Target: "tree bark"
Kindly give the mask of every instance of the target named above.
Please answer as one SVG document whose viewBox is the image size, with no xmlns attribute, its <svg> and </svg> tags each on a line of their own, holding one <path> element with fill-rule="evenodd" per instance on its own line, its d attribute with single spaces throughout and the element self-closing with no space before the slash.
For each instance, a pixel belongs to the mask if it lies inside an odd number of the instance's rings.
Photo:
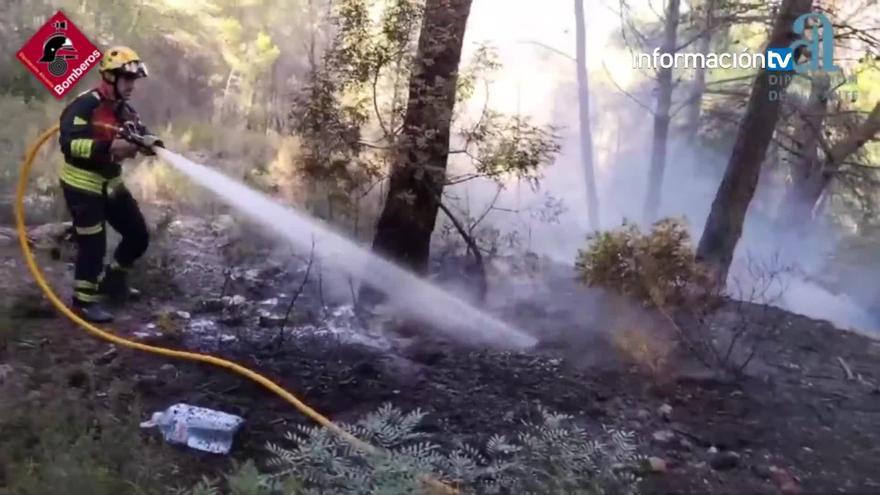
<svg viewBox="0 0 880 495">
<path fill-rule="evenodd" d="M 815 181 L 815 186 L 809 190 L 810 211 L 811 215 L 806 221 L 813 221 L 816 212 L 819 208 L 819 204 L 828 186 L 833 179 L 835 174 L 847 159 L 880 133 L 880 102 L 878 102 L 864 122 L 850 136 L 831 148 L 821 174 L 817 174 L 820 179 Z"/>
<path fill-rule="evenodd" d="M 709 266 L 720 285 L 725 284 L 736 246 L 741 235 L 746 212 L 753 197 L 759 178 L 761 165 L 774 132 L 779 115 L 782 95 L 790 82 L 789 78 L 783 77 L 771 84 L 771 72 L 765 69 L 759 72 L 753 84 L 745 115 L 741 122 L 735 144 L 723 178 L 714 200 L 697 249 L 697 259 Z M 799 37 L 793 30 L 793 24 L 797 17 L 810 11 L 813 0 L 784 0 L 778 13 L 768 45 L 773 48 L 789 47 Z M 797 59 L 802 51 L 800 47 L 793 56 Z M 771 91 L 775 91 L 777 97 L 772 99 Z"/>
<path fill-rule="evenodd" d="M 414 65 L 409 86 L 409 95 L 402 133 L 391 168 L 388 193 L 377 226 L 373 246 L 374 251 L 420 274 L 427 272 L 431 238 L 439 208 L 439 197 L 443 187 L 449 150 L 450 130 L 462 44 L 472 0 L 427 0 Z"/>
<path fill-rule="evenodd" d="M 670 112 L 673 88 L 672 75 L 672 68 L 665 68 L 661 67 L 658 72 L 658 94 L 656 108 L 654 114 L 654 128 L 652 146 L 651 164 L 649 175 L 648 190 L 643 213 L 643 219 L 646 224 L 654 221 L 661 203 L 661 195 L 666 162 L 667 149 L 670 120 Z M 674 54 L 677 40 L 677 32 L 680 14 L 680 0 L 668 0 L 665 15 L 664 43 L 660 52 Z"/>
<path fill-rule="evenodd" d="M 586 65 L 586 37 L 585 20 L 583 0 L 574 0 L 576 27 L 576 58 L 579 113 L 580 151 L 585 175 L 588 215 L 590 229 L 594 231 L 599 230 L 599 204 L 597 195 L 593 157 L 593 143 L 590 122 L 589 80 Z"/>
</svg>

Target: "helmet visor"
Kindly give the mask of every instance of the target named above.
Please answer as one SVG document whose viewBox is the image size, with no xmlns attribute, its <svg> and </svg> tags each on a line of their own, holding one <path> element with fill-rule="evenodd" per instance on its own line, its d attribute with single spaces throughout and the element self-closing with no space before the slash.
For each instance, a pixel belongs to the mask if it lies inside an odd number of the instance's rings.
<svg viewBox="0 0 880 495">
<path fill-rule="evenodd" d="M 120 76 L 130 78 L 143 78 L 148 77 L 148 70 L 146 64 L 140 61 L 136 60 L 123 65 L 117 70 Z"/>
</svg>

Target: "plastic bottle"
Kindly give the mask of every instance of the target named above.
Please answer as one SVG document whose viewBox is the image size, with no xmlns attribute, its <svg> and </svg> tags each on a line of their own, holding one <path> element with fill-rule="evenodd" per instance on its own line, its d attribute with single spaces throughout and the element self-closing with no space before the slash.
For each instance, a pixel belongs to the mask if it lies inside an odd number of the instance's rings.
<svg viewBox="0 0 880 495">
<path fill-rule="evenodd" d="M 244 421 L 242 417 L 218 411 L 184 404 L 176 404 L 163 411 L 155 412 L 149 421 L 141 423 L 142 428 L 158 427 L 167 443 L 182 444 L 194 449 L 212 453 L 225 454 L 230 451 L 235 434 Z"/>
</svg>

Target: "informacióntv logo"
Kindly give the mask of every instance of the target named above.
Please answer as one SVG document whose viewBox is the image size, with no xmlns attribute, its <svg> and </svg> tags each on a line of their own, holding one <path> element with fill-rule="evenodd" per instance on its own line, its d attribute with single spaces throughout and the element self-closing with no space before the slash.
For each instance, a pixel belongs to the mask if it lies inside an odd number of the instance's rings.
<svg viewBox="0 0 880 495">
<path fill-rule="evenodd" d="M 834 39 L 833 26 L 829 19 L 823 13 L 810 13 L 802 15 L 795 20 L 793 30 L 804 38 L 792 43 L 789 47 L 781 48 L 768 48 L 766 54 L 766 67 L 768 71 L 791 71 L 802 73 L 821 71 L 828 72 L 839 72 L 840 68 L 833 64 Z M 795 54 L 801 46 L 809 54 L 808 61 L 801 63 L 796 63 Z M 808 39 L 805 35 L 808 20 L 816 21 L 809 28 L 811 33 Z"/>
</svg>

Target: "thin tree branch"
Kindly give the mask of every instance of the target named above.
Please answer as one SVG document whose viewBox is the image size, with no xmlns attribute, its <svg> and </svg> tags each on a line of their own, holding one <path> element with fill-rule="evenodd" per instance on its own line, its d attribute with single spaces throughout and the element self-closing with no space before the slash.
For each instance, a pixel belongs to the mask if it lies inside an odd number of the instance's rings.
<svg viewBox="0 0 880 495">
<path fill-rule="evenodd" d="M 610 72 L 606 65 L 603 59 L 602 65 L 609 79 L 612 83 L 618 90 L 637 104 L 649 112 L 654 116 L 654 111 L 647 105 L 643 103 L 630 93 L 621 87 L 616 81 Z"/>
</svg>

